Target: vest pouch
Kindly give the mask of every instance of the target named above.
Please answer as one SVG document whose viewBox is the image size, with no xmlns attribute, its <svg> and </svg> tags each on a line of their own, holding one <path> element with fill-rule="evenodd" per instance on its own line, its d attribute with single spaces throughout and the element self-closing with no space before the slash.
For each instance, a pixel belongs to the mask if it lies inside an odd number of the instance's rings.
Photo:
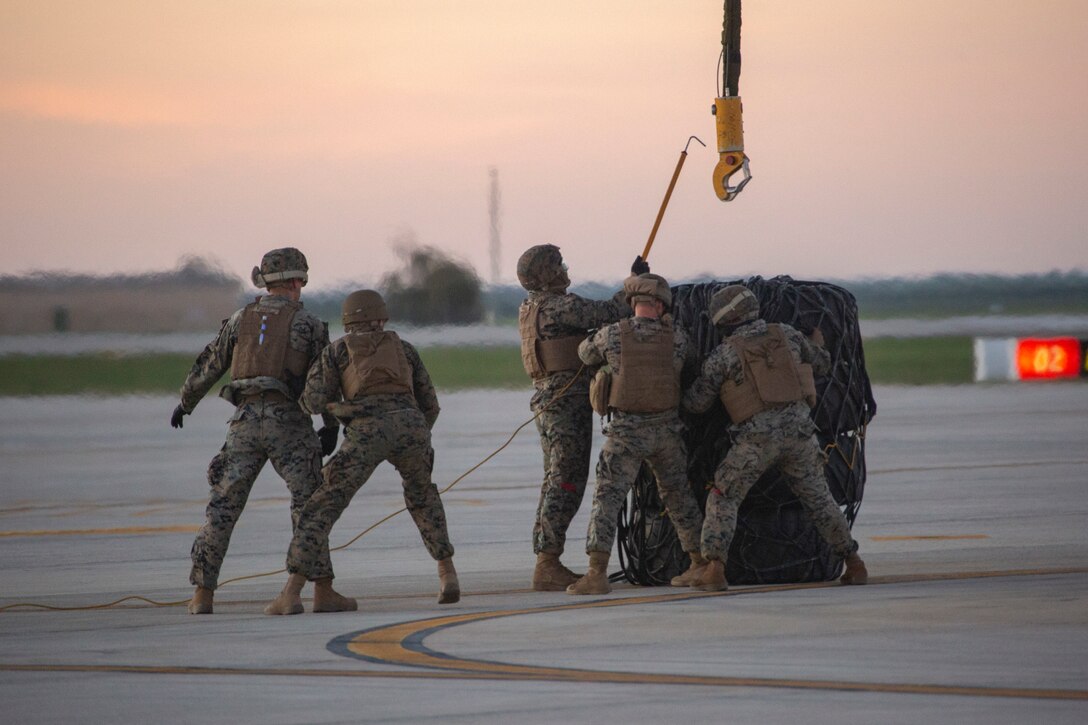
<svg viewBox="0 0 1088 725">
<path fill-rule="evenodd" d="M 590 381 L 589 392 L 590 403 L 593 410 L 602 417 L 607 415 L 609 410 L 609 401 L 611 390 L 612 377 L 610 368 L 607 365 L 600 368 Z"/>
<path fill-rule="evenodd" d="M 739 424 L 767 408 L 752 380 L 746 380 L 739 386 L 731 380 L 726 380 L 720 390 L 720 399 L 728 414 L 733 424 Z"/>
<path fill-rule="evenodd" d="M 788 346 L 784 339 L 776 339 L 772 337 L 765 342 L 761 349 L 744 349 L 745 364 L 751 372 L 760 397 L 765 403 L 777 405 L 801 400 L 803 396 L 798 374 Z"/>
</svg>

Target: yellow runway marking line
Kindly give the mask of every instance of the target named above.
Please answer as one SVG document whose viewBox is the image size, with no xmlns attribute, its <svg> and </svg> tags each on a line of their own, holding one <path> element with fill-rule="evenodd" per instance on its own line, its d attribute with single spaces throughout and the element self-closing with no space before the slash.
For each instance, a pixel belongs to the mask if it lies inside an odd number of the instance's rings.
<svg viewBox="0 0 1088 725">
<path fill-rule="evenodd" d="M 450 627 L 504 617 L 560 612 L 578 609 L 597 609 L 718 597 L 814 589 L 838 586 L 832 582 L 746 587 L 719 592 L 694 592 L 690 590 L 658 595 L 619 597 L 532 608 L 465 613 L 395 624 L 344 636 L 330 644 L 330 651 L 342 650 L 345 654 L 378 664 L 415 668 L 406 671 L 287 668 L 221 668 L 170 666 L 0 664 L 0 671 L 51 672 L 104 672 L 179 675 L 240 675 L 263 676 L 434 679 L 578 682 L 625 684 L 776 688 L 832 691 L 1064 700 L 1088 700 L 1088 690 L 1077 690 L 818 680 L 706 676 L 583 670 L 525 665 L 459 658 L 427 649 L 422 643 L 428 635 Z M 870 585 L 945 581 L 985 578 L 1073 574 L 1088 574 L 1088 567 L 877 576 L 870 579 Z"/>
<path fill-rule="evenodd" d="M 200 527 L 193 525 L 169 525 L 154 527 L 126 527 L 87 529 L 46 530 L 0 531 L 0 538 L 25 537 L 74 536 L 107 535 L 140 535 L 170 533 L 196 533 Z"/>
<path fill-rule="evenodd" d="M 821 690 L 874 693 L 908 694 L 1067 700 L 1088 700 L 1088 691 L 1051 689 L 1002 688 L 913 684 L 849 682 L 845 681 L 670 675 L 593 671 L 553 670 L 541 668 L 521 674 L 502 674 L 493 672 L 352 670 L 331 669 L 194 667 L 121 665 L 20 665 L 0 664 L 0 672 L 72 672 L 208 676 L 213 675 L 377 679 L 548 681 L 615 684 L 670 685 Z"/>
<path fill-rule="evenodd" d="M 930 472 L 949 470 L 964 470 L 1018 468 L 1036 468 L 1046 466 L 1059 466 L 1068 465 L 1077 466 L 1088 465 L 1088 460 L 1048 460 L 1044 461 L 1030 461 L 964 464 L 876 469 L 869 468 L 867 472 L 869 476 L 895 473 Z"/>
<path fill-rule="evenodd" d="M 379 664 L 408 666 L 493 676 L 500 679 L 539 679 L 551 681 L 596 682 L 635 684 L 697 685 L 725 687 L 757 687 L 993 697 L 1088 700 L 1088 690 L 977 687 L 927 684 L 877 683 L 818 680 L 726 677 L 617 672 L 545 667 L 460 658 L 424 648 L 422 641 L 431 634 L 451 627 L 497 618 L 585 609 L 651 604 L 716 596 L 732 596 L 836 586 L 829 582 L 806 584 L 750 587 L 711 593 L 686 591 L 679 593 L 599 600 L 544 607 L 462 614 L 397 624 L 362 632 L 342 642 L 345 650 L 352 655 Z M 869 581 L 876 585 L 910 582 L 1051 574 L 1088 573 L 1088 567 L 1073 568 L 875 577 Z"/>
<path fill-rule="evenodd" d="M 991 534 L 985 533 L 967 533 L 953 534 L 953 536 L 940 536 L 940 534 L 927 534 L 923 533 L 916 536 L 899 536 L 877 537 L 868 537 L 872 541 L 958 541 L 962 539 L 989 539 Z"/>
</svg>

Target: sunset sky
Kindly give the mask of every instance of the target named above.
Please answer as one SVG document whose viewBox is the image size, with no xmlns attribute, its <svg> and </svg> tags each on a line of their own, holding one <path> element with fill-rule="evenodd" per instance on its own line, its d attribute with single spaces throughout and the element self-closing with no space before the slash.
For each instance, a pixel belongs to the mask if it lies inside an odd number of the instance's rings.
<svg viewBox="0 0 1088 725">
<path fill-rule="evenodd" d="M 692 134 L 710 147 L 693 144 L 649 261 L 669 278 L 788 274 L 805 279 L 927 275 L 944 271 L 1012 274 L 1088 268 L 1088 3 L 1081 0 L 943 0 L 924 4 L 887 0 L 749 0 L 744 3 L 742 93 L 746 143 L 754 179 L 737 201 L 718 202 L 709 182 L 717 158 L 712 115 L 722 18 L 722 0 L 310 0 L 68 0 L 0 0 L 0 236 L 6 273 L 53 271 L 100 273 L 168 270 L 187 254 L 210 257 L 244 279 L 266 249 L 292 244 L 308 254 L 312 286 L 375 281 L 398 266 L 392 242 L 407 238 L 443 249 L 488 275 L 488 167 L 498 168 L 503 200 L 502 279 L 513 282 L 516 258 L 528 245 L 560 244 L 575 280 L 618 280 L 645 242 L 681 149 Z"/>
</svg>

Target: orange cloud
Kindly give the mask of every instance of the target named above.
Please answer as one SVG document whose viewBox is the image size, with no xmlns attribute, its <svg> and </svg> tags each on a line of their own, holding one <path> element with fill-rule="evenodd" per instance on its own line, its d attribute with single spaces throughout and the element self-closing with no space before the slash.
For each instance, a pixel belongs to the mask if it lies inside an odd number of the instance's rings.
<svg viewBox="0 0 1088 725">
<path fill-rule="evenodd" d="M 188 126 L 197 125 L 207 120 L 202 110 L 178 98 L 144 91 L 79 87 L 55 83 L 20 82 L 0 85 L 0 110 L 32 118 L 56 120 L 87 124 L 102 124 L 126 127 L 159 126 Z"/>
</svg>

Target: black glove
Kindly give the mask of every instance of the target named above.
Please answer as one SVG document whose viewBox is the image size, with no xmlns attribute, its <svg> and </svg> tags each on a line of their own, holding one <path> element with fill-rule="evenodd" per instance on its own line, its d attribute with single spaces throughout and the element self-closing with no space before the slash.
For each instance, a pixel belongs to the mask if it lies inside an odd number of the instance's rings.
<svg viewBox="0 0 1088 725">
<path fill-rule="evenodd" d="M 637 255 L 631 267 L 631 274 L 636 276 L 641 274 L 650 273 L 650 268 L 647 262 L 643 259 L 641 255 Z"/>
<path fill-rule="evenodd" d="M 183 428 L 183 417 L 188 414 L 180 404 L 174 409 L 174 410 L 171 416 L 170 423 L 173 428 Z"/>
<path fill-rule="evenodd" d="M 322 455 L 323 457 L 331 455 L 336 448 L 338 432 L 338 426 L 323 426 L 318 431 L 318 435 L 320 440 Z"/>
</svg>

